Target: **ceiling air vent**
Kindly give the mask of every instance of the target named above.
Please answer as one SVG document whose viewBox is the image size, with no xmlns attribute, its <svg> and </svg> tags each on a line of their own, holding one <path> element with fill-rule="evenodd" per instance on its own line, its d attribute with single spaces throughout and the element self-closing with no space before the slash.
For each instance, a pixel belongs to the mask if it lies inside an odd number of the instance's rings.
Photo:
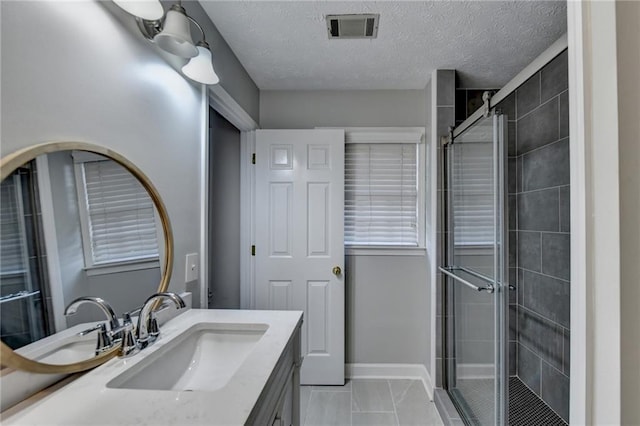
<svg viewBox="0 0 640 426">
<path fill-rule="evenodd" d="M 330 39 L 373 39 L 377 37 L 378 29 L 379 14 L 348 14 L 344 15 L 326 15 L 328 34 Z"/>
</svg>

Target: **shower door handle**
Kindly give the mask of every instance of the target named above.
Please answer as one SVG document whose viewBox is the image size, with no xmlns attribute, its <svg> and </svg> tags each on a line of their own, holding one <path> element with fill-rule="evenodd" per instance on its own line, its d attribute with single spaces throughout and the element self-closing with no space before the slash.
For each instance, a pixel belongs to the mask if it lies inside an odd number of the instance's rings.
<svg viewBox="0 0 640 426">
<path fill-rule="evenodd" d="M 439 267 L 439 270 L 446 275 L 474 290 L 479 291 L 477 292 L 485 291 L 490 294 L 494 293 L 495 288 L 492 284 L 488 283 L 483 287 L 478 286 L 456 275 L 447 268 Z"/>
</svg>

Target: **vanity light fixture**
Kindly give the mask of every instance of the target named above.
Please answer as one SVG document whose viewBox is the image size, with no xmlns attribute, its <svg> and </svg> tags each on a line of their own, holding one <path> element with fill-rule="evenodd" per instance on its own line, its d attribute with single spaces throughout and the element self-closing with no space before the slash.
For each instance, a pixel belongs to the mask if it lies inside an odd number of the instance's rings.
<svg viewBox="0 0 640 426">
<path fill-rule="evenodd" d="M 191 35 L 189 18 L 184 8 L 179 4 L 174 4 L 166 14 L 161 31 L 153 37 L 153 41 L 161 48 L 166 51 L 177 56 L 185 58 L 192 58 L 198 55 L 198 51 L 192 39 Z"/>
<path fill-rule="evenodd" d="M 195 57 L 190 59 L 189 62 L 182 67 L 182 72 L 191 79 L 198 82 L 209 85 L 217 84 L 219 82 L 219 78 L 215 72 L 212 65 L 212 54 L 208 44 L 203 37 L 202 41 L 198 42 L 196 46 L 199 54 Z"/>
<path fill-rule="evenodd" d="M 161 4 L 156 0 L 114 0 L 115 3 L 135 16 L 140 30 L 145 38 L 154 42 L 162 49 L 176 56 L 189 60 L 182 68 L 183 74 L 192 80 L 202 84 L 209 85 L 217 84 L 220 80 L 213 67 L 211 49 L 205 38 L 205 32 L 199 23 L 187 14 L 180 1 L 172 5 L 166 14 L 161 14 L 157 19 L 149 19 L 134 13 L 122 6 L 138 3 L 138 7 L 143 3 L 150 3 L 154 2 Z M 197 27 L 201 34 L 201 39 L 195 44 L 192 38 L 191 29 L 191 22 Z"/>
</svg>

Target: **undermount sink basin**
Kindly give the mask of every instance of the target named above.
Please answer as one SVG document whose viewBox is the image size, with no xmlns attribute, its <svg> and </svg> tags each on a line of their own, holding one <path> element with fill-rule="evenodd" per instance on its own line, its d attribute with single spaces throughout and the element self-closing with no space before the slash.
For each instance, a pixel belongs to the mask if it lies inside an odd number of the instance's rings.
<svg viewBox="0 0 640 426">
<path fill-rule="evenodd" d="M 63 342 L 63 344 L 37 358 L 39 362 L 51 364 L 68 364 L 88 360 L 95 356 L 96 344 L 96 339 L 94 335 L 93 338 L 73 341 Z"/>
<path fill-rule="evenodd" d="M 46 364 L 70 364 L 88 360 L 95 356 L 96 344 L 96 333 L 90 333 L 80 337 L 77 333 L 93 326 L 93 324 L 87 323 L 75 326 L 32 343 L 16 350 L 17 353 L 28 358 L 33 359 Z"/>
<path fill-rule="evenodd" d="M 139 363 L 107 383 L 107 388 L 157 390 L 202 391 L 212 391 L 223 388 L 230 380 L 268 328 L 267 324 L 232 324 L 200 323 L 193 326 Z"/>
</svg>

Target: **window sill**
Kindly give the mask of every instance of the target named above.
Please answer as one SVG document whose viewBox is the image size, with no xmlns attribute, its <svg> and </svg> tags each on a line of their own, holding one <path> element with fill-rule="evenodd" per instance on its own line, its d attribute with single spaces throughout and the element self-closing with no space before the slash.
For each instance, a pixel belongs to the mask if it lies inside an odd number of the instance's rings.
<svg viewBox="0 0 640 426">
<path fill-rule="evenodd" d="M 345 255 L 350 256 L 424 256 L 426 253 L 426 248 L 422 247 L 345 247 Z"/>
<path fill-rule="evenodd" d="M 112 263 L 101 265 L 97 265 L 90 267 L 84 269 L 87 276 L 95 276 L 119 273 L 149 269 L 160 268 L 160 263 L 158 259 L 146 259 L 138 261 L 122 262 Z"/>
</svg>

